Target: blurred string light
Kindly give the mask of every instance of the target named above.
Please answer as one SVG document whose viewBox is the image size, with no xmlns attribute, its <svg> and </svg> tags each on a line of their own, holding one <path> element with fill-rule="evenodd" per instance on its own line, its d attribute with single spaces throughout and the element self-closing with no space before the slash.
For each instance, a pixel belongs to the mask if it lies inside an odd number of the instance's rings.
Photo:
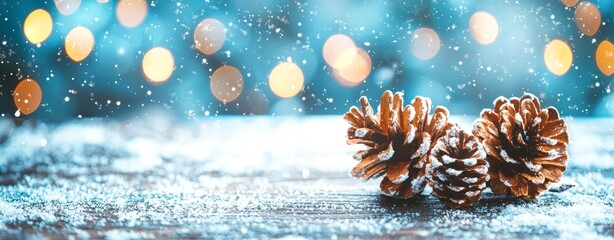
<svg viewBox="0 0 614 240">
<path fill-rule="evenodd" d="M 477 43 L 484 45 L 492 44 L 498 36 L 499 28 L 497 20 L 490 14 L 486 12 L 475 12 L 470 19 L 469 28 L 470 33 Z"/>
<path fill-rule="evenodd" d="M 161 47 L 155 47 L 150 50 L 145 54 L 143 58 L 142 65 L 143 72 L 145 76 L 151 83 L 156 84 L 160 84 L 166 81 L 171 75 L 174 70 L 174 60 L 173 56 L 171 52 L 165 48 Z"/>
<path fill-rule="evenodd" d="M 289 62 L 279 63 L 276 67 L 274 67 L 269 76 L 269 85 L 274 94 L 280 97 L 285 98 L 293 97 L 301 91 L 303 87 L 304 81 L 304 76 L 302 71 L 296 64 Z"/>
<path fill-rule="evenodd" d="M 577 7 L 574 14 L 575 18 L 575 22 L 577 26 L 581 32 L 588 36 L 592 36 L 598 31 L 601 24 L 601 15 L 599 9 L 593 4 L 589 2 L 580 2 Z"/>
<path fill-rule="evenodd" d="M 215 71 L 211 77 L 210 86 L 211 91 L 215 98 L 224 103 L 232 102 L 239 97 L 243 89 L 244 82 L 243 77 L 240 71 L 236 68 L 232 66 L 222 66 Z"/>
<path fill-rule="evenodd" d="M 54 2 L 58 11 L 63 15 L 67 16 L 72 14 L 77 11 L 77 10 L 81 4 L 81 0 L 54 0 Z"/>
<path fill-rule="evenodd" d="M 226 28 L 219 20 L 211 18 L 207 18 L 200 22 L 197 26 L 194 31 L 194 39 L 195 47 L 201 52 L 207 55 L 213 54 L 221 49 L 225 41 Z"/>
<path fill-rule="evenodd" d="M 117 5 L 116 12 L 118 20 L 122 25 L 128 28 L 133 28 L 139 25 L 144 21 L 146 17 L 148 12 L 148 8 L 146 0 L 120 0 Z"/>
<path fill-rule="evenodd" d="M 544 59 L 546 66 L 550 72 L 558 76 L 562 76 L 568 71 L 571 66 L 573 57 L 571 49 L 567 43 L 559 39 L 555 39 L 548 44 L 545 49 L 544 54 Z"/>
<path fill-rule="evenodd" d="M 83 60 L 92 52 L 94 45 L 95 40 L 92 33 L 89 29 L 79 26 L 72 29 L 68 34 L 65 40 L 65 47 L 66 53 L 70 59 L 76 62 L 79 62 Z"/>
<path fill-rule="evenodd" d="M 411 43 L 411 51 L 413 55 L 422 60 L 427 60 L 433 58 L 438 53 L 440 49 L 441 41 L 438 34 L 432 29 L 424 27 L 422 27 L 415 30 L 412 36 Z"/>
<path fill-rule="evenodd" d="M 600 71 L 607 76 L 613 75 L 614 71 L 614 44 L 607 40 L 603 40 L 599 45 L 596 51 L 596 63 Z"/>
<path fill-rule="evenodd" d="M 47 39 L 51 33 L 53 26 L 53 22 L 50 14 L 46 11 L 42 9 L 36 9 L 27 16 L 23 26 L 25 37 L 33 44 L 37 44 L 41 43 Z"/>
<path fill-rule="evenodd" d="M 333 77 L 343 86 L 353 87 L 361 83 L 369 76 L 372 67 L 371 62 L 371 58 L 365 50 L 356 46 L 355 42 L 347 36 L 342 34 L 336 34 L 331 36 L 330 36 L 324 44 L 322 53 L 325 61 L 332 69 Z"/>
<path fill-rule="evenodd" d="M 364 83 L 373 70 L 373 64 L 369 52 L 357 46 L 348 35 L 334 33 L 325 42 L 322 49 L 323 58 L 330 67 L 330 73 L 340 85 L 351 87 Z M 279 63 L 269 74 L 269 86 L 274 94 L 283 98 L 295 96 L 304 88 L 306 75 L 302 73 L 315 61 L 310 61 L 308 66 L 304 60 L 301 67 L 293 63 Z M 223 23 L 216 19 L 206 18 L 196 25 L 194 32 L 194 48 L 206 55 L 211 55 L 217 52 L 225 45 L 227 30 Z M 155 84 L 167 81 L 174 71 L 174 58 L 171 52 L 163 48 L 154 48 L 145 54 L 142 60 L 144 78 Z M 476 43 L 486 45 L 494 43 L 501 45 L 505 40 L 502 36 L 498 41 L 499 27 L 506 18 L 501 15 L 496 15 L 502 22 L 498 22 L 494 16 L 486 12 L 475 12 L 469 20 L 469 32 Z M 412 32 L 410 51 L 417 59 L 428 60 L 436 57 L 442 46 L 442 41 L 435 29 L 422 27 Z M 601 15 L 596 5 L 589 2 L 582 2 L 578 5 L 579 0 L 560 0 L 567 7 L 576 7 L 574 14 L 576 26 L 584 35 L 591 36 L 597 34 L 601 25 Z M 544 49 L 544 61 L 548 70 L 558 76 L 566 75 L 572 64 L 573 54 L 569 44 L 561 40 L 552 40 Z M 74 61 L 78 62 L 87 58 L 93 50 L 94 36 L 88 28 L 76 27 L 69 32 L 65 39 L 65 47 L 67 56 Z M 122 26 L 129 28 L 137 27 L 147 18 L 148 10 L 147 0 L 119 0 L 115 8 L 117 20 L 122 24 L 114 27 L 125 30 Z M 38 9 L 29 14 L 23 25 L 24 34 L 30 43 L 37 44 L 43 42 L 48 38 L 54 25 L 50 14 L 46 10 Z M 223 67 L 216 70 L 211 79 L 211 91 L 216 98 L 225 103 L 235 101 L 242 93 L 244 84 L 241 72 L 237 68 L 234 77 L 216 77 L 216 72 L 227 68 Z M 140 54 L 140 44 L 144 39 L 134 37 L 142 33 L 138 30 L 128 39 L 124 39 L 126 35 L 105 32 L 104 38 L 114 39 L 113 45 L 120 46 L 120 39 L 128 42 L 119 49 L 119 55 L 132 56 Z M 601 72 L 608 76 L 612 75 L 613 47 L 609 41 L 603 40 L 596 51 L 596 64 Z M 81 0 L 55 0 L 55 6 L 62 15 L 71 15 L 77 10 L 86 12 L 88 2 L 84 2 L 80 10 Z M 381 82 L 393 78 L 395 69 L 379 72 L 384 67 L 378 67 L 374 80 Z M 131 57 L 123 57 L 121 61 L 127 61 L 131 64 L 116 64 L 115 68 L 125 71 L 133 69 Z M 57 22 L 58 32 L 62 32 L 62 26 L 71 24 Z M 148 26 L 165 25 L 151 21 Z M 191 20 L 201 20 L 195 15 L 190 15 Z M 376 44 L 369 50 L 379 52 Z M 98 33 L 96 26 L 87 26 Z M 510 37 L 508 24 L 506 30 L 506 35 Z M 255 75 L 260 80 L 266 82 L 265 78 Z M 248 95 L 251 89 L 246 89 L 244 95 Z M 109 0 L 97 0 L 101 3 L 105 3 Z M 100 54 L 100 58 L 104 60 L 104 54 Z M 104 41 L 102 36 L 97 41 Z M 197 22 L 191 22 L 192 27 Z M 112 9 L 112 5 L 105 8 Z M 454 44 L 451 39 L 450 46 Z M 104 44 L 98 43 L 99 47 Z"/>
<path fill-rule="evenodd" d="M 42 99 L 42 92 L 40 87 L 38 83 L 32 79 L 27 78 L 20 81 L 16 87 L 13 93 L 14 102 L 18 110 L 15 116 L 19 116 L 19 112 L 28 115 L 34 112 L 39 106 Z"/>
</svg>

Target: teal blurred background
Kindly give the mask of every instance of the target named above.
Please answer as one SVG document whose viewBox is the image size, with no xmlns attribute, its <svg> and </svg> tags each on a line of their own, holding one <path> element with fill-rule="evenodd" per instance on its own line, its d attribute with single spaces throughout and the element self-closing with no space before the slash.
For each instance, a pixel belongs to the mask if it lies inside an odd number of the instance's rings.
<svg viewBox="0 0 614 240">
<path fill-rule="evenodd" d="M 219 115 L 287 115 L 342 114 L 363 95 L 377 100 L 384 90 L 403 91 L 408 100 L 417 95 L 430 97 L 434 103 L 448 107 L 453 114 L 477 115 L 483 108 L 489 108 L 497 96 L 520 96 L 526 91 L 540 96 L 545 105 L 556 106 L 563 116 L 598 117 L 614 115 L 614 98 L 611 92 L 613 79 L 600 71 L 595 62 L 597 45 L 613 36 L 614 0 L 591 1 L 599 8 L 602 23 L 594 36 L 584 35 L 575 23 L 574 12 L 577 7 L 567 7 L 560 0 L 516 1 L 485 0 L 481 1 L 441 0 L 437 1 L 356 1 L 346 0 L 324 1 L 241 0 L 219 1 L 147 1 L 148 13 L 143 22 L 134 28 L 128 28 L 120 24 L 116 16 L 117 2 L 82 1 L 74 13 L 67 15 L 60 14 L 54 1 L 0 1 L 0 116 L 60 121 L 81 117 L 121 118 L 126 117 L 146 117 L 150 111 L 163 111 L 183 119 L 203 118 Z M 343 34 L 351 38 L 357 46 L 365 50 L 372 61 L 366 80 L 349 88 L 336 79 L 322 52 L 325 41 L 334 34 Z M 303 89 L 297 95 L 287 98 L 278 97 L 269 87 L 269 75 L 274 66 L 292 60 L 301 70 L 305 78 Z M 150 49 L 159 46 L 168 49 L 174 57 L 175 68 L 169 79 L 161 84 L 151 84 L 143 75 L 141 64 L 144 54 Z M 215 98 L 210 88 L 211 74 L 225 64 L 236 67 L 243 76 L 243 88 L 236 100 L 226 103 Z M 220 50 L 211 55 L 202 54 L 195 46 L 193 35 L 197 25 L 206 18 L 218 19 L 226 28 L 225 41 Z M 91 30 L 95 39 L 94 51 L 79 64 L 70 60 L 63 47 L 68 32 L 76 26 L 83 26 Z M 544 64 L 544 48 L 552 39 L 561 39 L 568 43 L 573 53 L 573 65 L 562 77 L 552 74 Z M 23 78 L 33 78 L 40 86 L 43 95 L 40 107 L 30 115 L 17 114 L 12 92 Z M 38 7 L 48 11 L 53 19 L 53 29 L 49 37 L 38 46 L 28 42 L 23 30 L 26 17 Z M 486 11 L 496 18 L 499 30 L 496 40 L 487 46 L 476 43 L 469 31 L 469 19 L 477 11 Z M 433 58 L 422 60 L 413 55 L 411 48 L 414 31 L 422 27 L 433 29 L 441 40 L 440 49 Z"/>
</svg>

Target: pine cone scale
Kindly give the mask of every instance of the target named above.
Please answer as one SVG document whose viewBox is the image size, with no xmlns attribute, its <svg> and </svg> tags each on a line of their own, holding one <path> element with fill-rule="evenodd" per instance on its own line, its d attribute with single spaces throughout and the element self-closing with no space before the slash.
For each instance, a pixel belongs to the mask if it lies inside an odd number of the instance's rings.
<svg viewBox="0 0 614 240">
<path fill-rule="evenodd" d="M 381 163 L 377 163 L 379 164 L 376 164 L 365 172 L 361 178 L 361 179 L 366 180 L 370 179 L 371 178 L 378 177 L 384 174 L 385 172 L 386 164 Z"/>
<path fill-rule="evenodd" d="M 557 181 L 562 178 L 563 173 L 565 169 L 563 168 L 547 168 L 541 171 L 543 172 L 541 172 L 544 176 L 544 177 L 550 181 Z"/>
<path fill-rule="evenodd" d="M 379 112 L 380 116 L 379 121 L 384 135 L 388 135 L 389 126 L 391 126 L 391 115 L 392 93 L 388 91 L 387 91 L 382 94 L 380 101 L 380 105 Z"/>
<path fill-rule="evenodd" d="M 529 190 L 528 181 L 524 178 L 518 178 L 518 182 L 510 187 L 512 192 L 517 194 L 520 196 L 529 196 Z"/>
<path fill-rule="evenodd" d="M 450 207 L 457 208 L 471 205 L 481 197 L 481 192 L 486 188 L 486 184 L 490 177 L 488 174 L 488 162 L 485 160 L 486 156 L 485 150 L 476 137 L 455 127 L 446 132 L 446 134 L 439 139 L 431 151 L 430 157 L 430 161 L 427 167 L 427 180 L 433 188 L 432 194 L 436 196 Z"/>
<path fill-rule="evenodd" d="M 377 157 L 377 155 L 371 155 L 366 158 L 361 160 L 352 170 L 351 172 L 353 176 L 359 178 L 363 178 L 366 173 L 367 172 L 378 165 L 379 164 L 383 164 Z"/>
<path fill-rule="evenodd" d="M 398 163 L 389 166 L 386 171 L 387 177 L 391 182 L 397 184 L 401 183 L 406 180 L 409 176 L 409 174 L 408 170 L 412 162 L 408 161 L 398 161 Z"/>
<path fill-rule="evenodd" d="M 347 144 L 365 144 L 366 149 L 357 151 L 354 155 L 355 159 L 360 161 L 352 170 L 352 176 L 366 180 L 379 176 L 384 176 L 380 186 L 382 192 L 387 195 L 395 197 L 408 198 L 421 192 L 426 185 L 424 168 L 428 159 L 429 151 L 437 137 L 451 127 L 447 117 L 448 111 L 443 108 L 437 108 L 433 117 L 429 116 L 431 104 L 429 98 L 415 97 L 408 106 L 403 106 L 402 93 L 393 94 L 389 91 L 385 91 L 381 96 L 377 114 L 374 114 L 373 109 L 365 97 L 360 98 L 360 108 L 352 107 L 344 117 L 350 124 L 347 134 Z"/>
<path fill-rule="evenodd" d="M 489 183 L 494 193 L 501 194 L 510 192 L 522 198 L 533 199 L 540 195 L 553 182 L 559 181 L 568 162 L 567 151 L 568 137 L 566 124 L 559 116 L 558 111 L 552 107 L 541 109 L 539 100 L 535 95 L 526 94 L 520 98 L 507 99 L 502 97 L 495 100 L 493 110 L 482 111 L 482 117 L 474 123 L 474 133 L 484 145 L 488 155 L 487 159 L 491 166 L 489 172 L 491 179 Z M 498 135 L 488 134 L 498 129 Z"/>
<path fill-rule="evenodd" d="M 344 113 L 344 118 L 351 126 L 356 128 L 360 128 L 364 127 L 364 123 L 365 119 L 356 107 L 351 107 L 349 113 L 348 111 L 345 115 Z"/>
<path fill-rule="evenodd" d="M 567 139 L 566 125 L 563 119 L 555 119 L 557 120 L 552 120 L 546 124 L 545 123 L 543 129 L 542 134 L 545 136 L 555 137 L 559 136 L 562 139 Z"/>
<path fill-rule="evenodd" d="M 368 141 L 372 142 L 376 145 L 380 145 L 378 143 L 384 142 L 387 138 L 388 137 L 384 135 L 380 132 L 370 130 L 372 129 L 366 128 L 357 128 L 351 127 L 349 128 L 348 129 L 348 134 L 347 132 L 348 141 Z"/>
</svg>

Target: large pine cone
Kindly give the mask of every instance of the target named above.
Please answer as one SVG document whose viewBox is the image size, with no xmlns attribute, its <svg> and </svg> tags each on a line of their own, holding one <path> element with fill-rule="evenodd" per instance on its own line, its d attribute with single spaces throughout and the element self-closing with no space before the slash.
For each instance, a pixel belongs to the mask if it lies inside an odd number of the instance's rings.
<svg viewBox="0 0 614 240">
<path fill-rule="evenodd" d="M 347 144 L 362 144 L 366 146 L 365 150 L 358 151 L 353 157 L 360 162 L 352 170 L 352 176 L 366 180 L 380 176 L 384 176 L 380 186 L 382 193 L 389 196 L 401 198 L 409 198 L 422 192 L 426 184 L 425 179 L 425 165 L 428 159 L 429 152 L 435 141 L 453 125 L 448 122 L 448 110 L 442 107 L 437 107 L 432 117 L 429 116 L 431 105 L 430 99 L 416 96 L 411 103 L 403 108 L 402 93 L 393 94 L 389 91 L 385 91 L 381 97 L 379 111 L 376 115 L 365 96 L 360 98 L 361 109 L 353 107 L 343 116 L 351 125 L 348 130 Z"/>
<path fill-rule="evenodd" d="M 436 196 L 448 206 L 454 208 L 467 207 L 480 199 L 482 191 L 486 188 L 487 181 L 489 180 L 488 171 L 489 164 L 486 160 L 486 154 L 483 147 L 475 136 L 462 130 L 457 127 L 453 127 L 442 137 L 438 141 L 431 151 L 430 161 L 427 167 L 427 180 L 429 184 L 433 189 L 432 194 Z"/>
<path fill-rule="evenodd" d="M 559 117 L 558 111 L 552 107 L 541 109 L 539 100 L 536 96 L 527 93 L 520 98 L 514 98 L 508 99 L 501 97 L 494 101 L 494 110 L 486 109 L 482 112 L 481 117 L 474 122 L 473 132 L 482 142 L 487 152 L 487 159 L 490 163 L 489 174 L 491 178 L 489 185 L 493 192 L 497 194 L 506 194 L 511 193 L 524 199 L 535 199 L 544 191 L 549 188 L 551 183 L 560 181 L 568 161 L 567 146 L 569 141 L 565 121 Z"/>
</svg>

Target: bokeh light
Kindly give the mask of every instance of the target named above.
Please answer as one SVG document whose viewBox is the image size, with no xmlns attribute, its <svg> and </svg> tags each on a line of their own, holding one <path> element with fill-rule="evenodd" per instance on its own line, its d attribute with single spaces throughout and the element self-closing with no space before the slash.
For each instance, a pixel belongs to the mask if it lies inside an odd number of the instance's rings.
<svg viewBox="0 0 614 240">
<path fill-rule="evenodd" d="M 194 31 L 194 42 L 197 49 L 203 53 L 209 55 L 213 54 L 221 49 L 225 41 L 225 35 L 227 31 L 223 23 L 216 19 L 211 18 L 207 18 L 200 22 L 197 26 Z"/>
<path fill-rule="evenodd" d="M 357 57 L 356 46 L 353 40 L 347 36 L 342 34 L 336 34 L 329 37 L 324 44 L 323 49 L 323 56 L 327 64 L 336 69 L 340 68 L 344 68 L 350 65 L 355 60 L 353 59 Z"/>
<path fill-rule="evenodd" d="M 295 96 L 297 94 L 302 90 L 304 82 L 304 76 L 302 71 L 296 64 L 289 62 L 279 63 L 276 67 L 274 67 L 269 76 L 269 85 L 272 91 L 278 96 L 283 98 L 287 98 Z"/>
<path fill-rule="evenodd" d="M 20 81 L 16 87 L 13 95 L 13 99 L 18 111 L 27 115 L 33 113 L 39 106 L 42 99 L 42 92 L 40 87 L 38 83 L 32 79 L 27 78 Z"/>
<path fill-rule="evenodd" d="M 545 49 L 544 56 L 545 64 L 549 71 L 556 75 L 561 76 L 567 72 L 571 66 L 573 57 L 571 49 L 567 43 L 559 39 L 555 39 L 548 44 Z"/>
<path fill-rule="evenodd" d="M 117 5 L 116 13 L 119 21 L 123 26 L 130 28 L 136 27 L 144 21 L 146 17 L 148 12 L 148 8 L 146 0 L 120 0 Z"/>
<path fill-rule="evenodd" d="M 58 11 L 63 15 L 70 15 L 77 11 L 79 7 L 81 4 L 81 0 L 54 0 L 54 2 Z"/>
<path fill-rule="evenodd" d="M 97 0 L 97 2 L 102 3 L 106 3 L 110 0 Z"/>
<path fill-rule="evenodd" d="M 95 40 L 92 33 L 89 29 L 79 26 L 72 29 L 68 34 L 65 40 L 65 47 L 66 53 L 70 59 L 76 62 L 79 62 L 83 60 L 90 54 L 93 49 Z"/>
<path fill-rule="evenodd" d="M 38 44 L 44 41 L 48 38 L 51 33 L 53 26 L 53 22 L 51 17 L 49 13 L 42 9 L 36 9 L 27 16 L 23 26 L 25 35 L 28 40 L 33 44 Z"/>
<path fill-rule="evenodd" d="M 596 62 L 598 67 L 601 72 L 607 76 L 613 75 L 614 71 L 614 44 L 607 40 L 603 40 L 599 45 L 596 51 Z"/>
<path fill-rule="evenodd" d="M 357 53 L 357 57 L 353 59 L 353 62 L 348 66 L 344 68 L 338 69 L 333 69 L 333 76 L 341 85 L 351 87 L 355 86 L 363 82 L 369 75 L 371 71 L 372 66 L 372 62 L 370 57 L 368 53 L 364 49 L 360 48 L 355 48 L 355 52 Z"/>
<path fill-rule="evenodd" d="M 599 10 L 596 5 L 589 2 L 582 2 L 578 4 L 578 5 L 575 11 L 575 22 L 580 31 L 588 36 L 592 36 L 598 31 L 601 24 L 601 15 Z"/>
<path fill-rule="evenodd" d="M 576 5 L 577 4 L 579 0 L 561 0 L 561 1 L 564 5 L 568 7 L 572 7 Z"/>
<path fill-rule="evenodd" d="M 496 39 L 498 35 L 499 29 L 498 23 L 496 19 L 490 14 L 486 12 L 477 12 L 470 17 L 469 29 L 470 33 L 477 43 L 484 45 L 492 44 Z"/>
<path fill-rule="evenodd" d="M 239 97 L 243 89 L 243 77 L 240 71 L 236 68 L 232 66 L 222 66 L 216 70 L 213 74 L 211 78 L 210 85 L 211 91 L 215 98 L 224 103 L 232 102 Z"/>
<path fill-rule="evenodd" d="M 422 60 L 427 60 L 433 58 L 439 52 L 441 43 L 440 39 L 437 33 L 433 30 L 429 28 L 423 27 L 415 30 L 412 36 L 411 45 L 411 51 L 413 55 Z"/>
<path fill-rule="evenodd" d="M 170 77 L 174 70 L 174 60 L 173 56 L 171 52 L 165 48 L 161 47 L 155 47 L 150 50 L 145 54 L 142 62 L 142 66 L 143 72 L 146 78 L 152 83 L 157 84 L 164 82 Z"/>
</svg>

